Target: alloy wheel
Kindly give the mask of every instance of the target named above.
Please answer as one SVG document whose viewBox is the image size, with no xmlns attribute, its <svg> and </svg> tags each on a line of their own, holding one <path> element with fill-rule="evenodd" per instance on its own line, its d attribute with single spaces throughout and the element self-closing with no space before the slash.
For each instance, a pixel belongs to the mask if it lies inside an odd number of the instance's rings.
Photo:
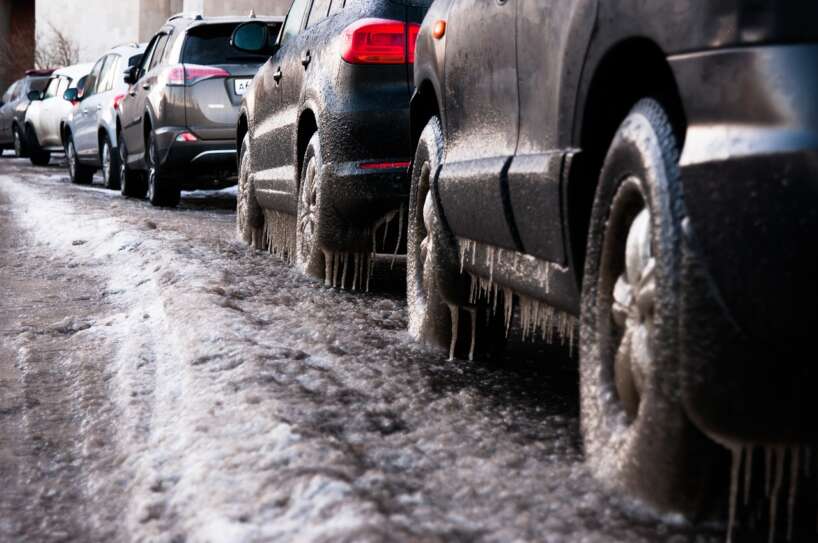
<svg viewBox="0 0 818 543">
<path fill-rule="evenodd" d="M 18 158 L 22 157 L 23 153 L 22 139 L 19 131 L 16 127 L 13 131 L 13 141 L 15 154 Z"/>
<path fill-rule="evenodd" d="M 109 144 L 107 140 L 103 143 L 102 152 L 102 165 L 103 175 L 105 182 L 106 186 L 110 185 L 111 175 L 111 149 Z"/>
<path fill-rule="evenodd" d="M 66 151 L 67 155 L 67 160 L 69 172 L 70 176 L 72 180 L 76 178 L 76 173 L 77 169 L 75 153 L 74 145 L 72 140 L 69 140 Z"/>
<path fill-rule="evenodd" d="M 314 158 L 308 164 L 303 187 L 301 191 L 301 200 L 302 212 L 298 226 L 300 235 L 302 240 L 301 249 L 301 253 L 305 260 L 309 258 L 312 253 L 313 247 L 315 240 L 318 197 L 316 181 L 317 172 Z"/>
</svg>

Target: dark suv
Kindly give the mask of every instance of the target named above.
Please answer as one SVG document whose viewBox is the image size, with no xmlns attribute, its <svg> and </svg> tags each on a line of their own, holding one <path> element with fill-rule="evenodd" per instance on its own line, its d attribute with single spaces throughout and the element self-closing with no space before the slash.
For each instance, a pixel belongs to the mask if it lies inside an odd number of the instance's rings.
<svg viewBox="0 0 818 543">
<path fill-rule="evenodd" d="M 267 57 L 239 51 L 230 45 L 230 36 L 237 25 L 253 18 L 274 33 L 280 28 L 281 18 L 178 16 L 171 18 L 150 41 L 140 64 L 129 69 L 125 81 L 131 86 L 119 109 L 121 172 L 122 193 L 129 196 L 142 197 L 146 194 L 153 205 L 174 206 L 179 202 L 181 188 L 217 188 L 235 180 L 236 166 L 235 128 L 242 96 L 255 73 Z"/>
<path fill-rule="evenodd" d="M 399 221 L 408 192 L 409 136 L 409 99 L 411 95 L 415 37 L 430 0 L 294 0 L 278 38 L 256 23 L 249 23 L 237 29 L 233 44 L 244 49 L 273 55 L 259 72 L 243 102 L 237 136 L 240 151 L 238 230 L 245 241 L 277 251 L 296 261 L 298 268 L 331 284 L 360 288 L 366 284 L 377 231 Z M 390 229 L 397 234 L 398 224 Z"/>
<path fill-rule="evenodd" d="M 443 348 L 468 353 L 486 319 L 458 318 L 497 305 L 505 326 L 518 313 L 523 334 L 579 344 L 582 430 L 587 460 L 598 477 L 656 507 L 696 513 L 729 470 L 711 472 L 714 459 L 725 457 L 714 441 L 733 451 L 733 497 L 743 465 L 747 483 L 764 455 L 751 455 L 754 446 L 767 445 L 777 466 L 793 466 L 797 484 L 798 448 L 818 438 L 818 375 L 811 357 L 818 317 L 818 123 L 818 25 L 818 3 L 810 1 L 662 2 L 438 0 L 427 16 L 417 41 L 412 121 L 415 146 L 409 213 L 408 293 L 411 334 Z"/>
<path fill-rule="evenodd" d="M 14 82 L 5 92 L 0 99 L 0 151 L 10 148 L 14 150 L 17 157 L 23 157 L 28 156 L 27 143 L 25 127 L 25 114 L 30 103 L 29 94 L 33 91 L 44 91 L 49 82 L 49 77 L 54 70 L 28 70 L 24 78 Z"/>
</svg>

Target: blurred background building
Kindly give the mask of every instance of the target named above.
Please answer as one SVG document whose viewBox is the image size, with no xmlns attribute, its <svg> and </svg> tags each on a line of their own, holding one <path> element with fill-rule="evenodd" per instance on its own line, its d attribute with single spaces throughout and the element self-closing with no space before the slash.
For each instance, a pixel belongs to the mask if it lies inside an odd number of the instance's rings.
<svg viewBox="0 0 818 543">
<path fill-rule="evenodd" d="M 42 66 L 75 62 L 92 62 L 112 46 L 128 42 L 148 40 L 170 15 L 181 12 L 199 12 L 205 15 L 247 15 L 252 8 L 258 15 L 284 15 L 291 0 L 86 0 L 82 2 L 75 0 L 0 0 L 0 93 L 26 70 L 36 64 Z"/>
</svg>

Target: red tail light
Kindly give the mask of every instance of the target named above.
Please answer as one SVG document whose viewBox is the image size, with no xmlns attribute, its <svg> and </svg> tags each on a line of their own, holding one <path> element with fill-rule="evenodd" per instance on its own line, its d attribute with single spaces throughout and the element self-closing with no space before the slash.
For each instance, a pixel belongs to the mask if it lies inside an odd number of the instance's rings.
<svg viewBox="0 0 818 543">
<path fill-rule="evenodd" d="M 369 170 L 398 169 L 405 169 L 410 166 L 410 162 L 406 161 L 401 161 L 397 162 L 371 162 L 358 164 L 360 169 Z"/>
<path fill-rule="evenodd" d="M 125 94 L 121 94 L 116 96 L 115 96 L 113 100 L 113 108 L 117 111 L 121 110 L 120 109 L 120 105 L 126 96 Z"/>
<path fill-rule="evenodd" d="M 343 41 L 342 58 L 349 63 L 358 64 L 398 64 L 413 63 L 415 44 L 420 27 L 418 24 L 384 19 L 362 19 L 346 28 L 343 34 Z"/>
<path fill-rule="evenodd" d="M 172 86 L 191 85 L 204 79 L 219 78 L 225 78 L 230 76 L 230 73 L 219 67 L 186 64 L 170 66 L 165 72 L 166 84 Z"/>
</svg>

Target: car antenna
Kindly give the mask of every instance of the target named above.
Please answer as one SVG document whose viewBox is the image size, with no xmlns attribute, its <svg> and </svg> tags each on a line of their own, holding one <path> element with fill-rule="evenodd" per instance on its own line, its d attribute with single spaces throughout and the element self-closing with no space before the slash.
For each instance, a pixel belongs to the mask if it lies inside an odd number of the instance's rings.
<svg viewBox="0 0 818 543">
<path fill-rule="evenodd" d="M 250 20 L 251 19 L 255 19 L 256 17 L 256 15 L 254 9 L 251 8 L 249 15 Z"/>
</svg>

